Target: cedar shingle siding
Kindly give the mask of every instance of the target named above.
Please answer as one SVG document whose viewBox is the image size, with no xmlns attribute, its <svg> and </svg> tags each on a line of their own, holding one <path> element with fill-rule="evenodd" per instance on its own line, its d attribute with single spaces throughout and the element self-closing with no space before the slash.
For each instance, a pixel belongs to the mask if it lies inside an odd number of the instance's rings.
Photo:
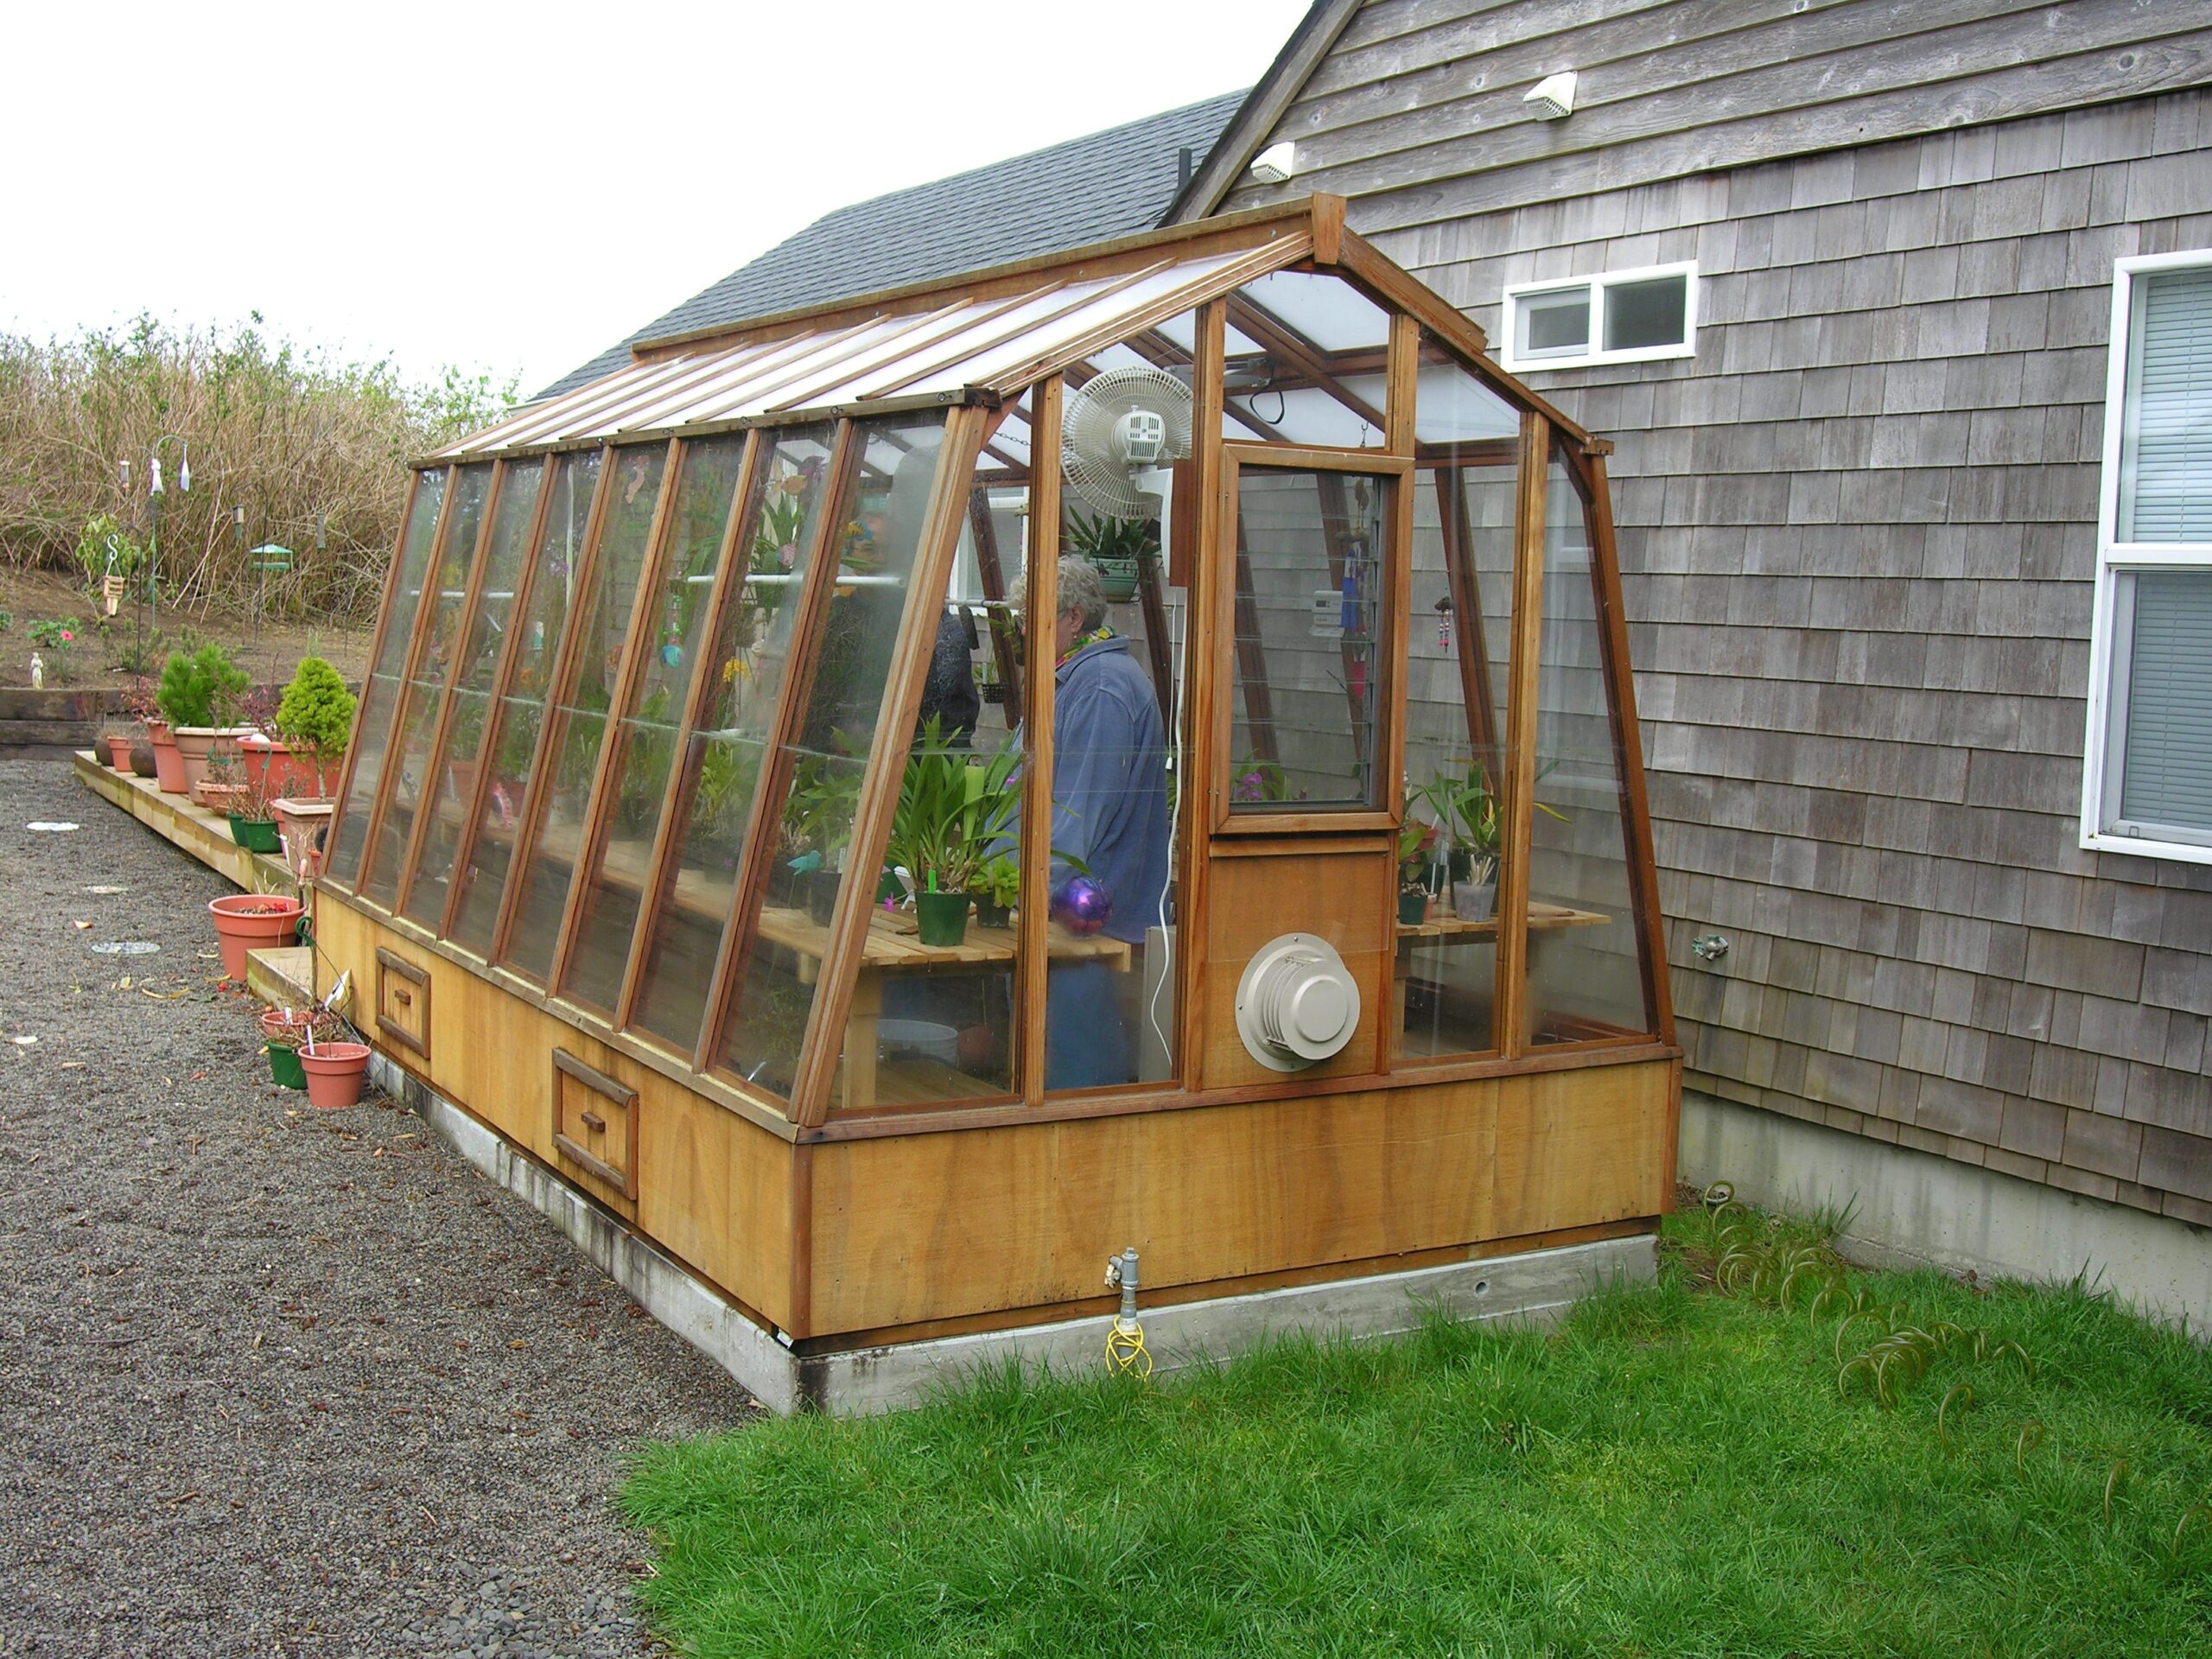
<svg viewBox="0 0 2212 1659">
<path fill-rule="evenodd" d="M 1530 374 L 1531 384 L 1619 448 L 1611 466 L 1675 995 L 1694 1089 L 2196 1223 L 2212 1223 L 2212 867 L 2082 852 L 2076 843 L 2113 259 L 2212 244 L 2212 38 L 2202 8 L 2074 3 L 1776 4 L 1678 0 L 1585 23 L 1593 8 L 1541 1 L 1387 0 L 1357 15 L 1271 132 L 1299 143 L 1298 189 L 1348 194 L 1351 222 L 1499 338 L 1503 284 L 1696 259 L 1701 312 L 1693 359 Z M 1525 119 L 1519 98 L 1543 73 L 1581 70 L 1579 109 L 1562 124 Z M 1717 931 L 1732 949 L 1708 967 L 1689 941 Z M 1250 206 L 1281 193 L 1246 188 L 1221 205 Z"/>
</svg>

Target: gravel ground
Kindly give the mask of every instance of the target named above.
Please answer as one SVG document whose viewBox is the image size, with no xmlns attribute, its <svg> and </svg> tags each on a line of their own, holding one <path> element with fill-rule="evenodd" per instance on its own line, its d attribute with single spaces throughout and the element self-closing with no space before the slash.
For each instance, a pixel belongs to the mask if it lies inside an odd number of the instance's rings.
<svg viewBox="0 0 2212 1659">
<path fill-rule="evenodd" d="M 84 790 L 54 757 L 0 759 L 0 1655 L 632 1655 L 654 1650 L 628 1596 L 647 1546 L 608 1506 L 638 1443 L 731 1427 L 758 1409 L 734 1382 L 660 1327 L 528 1210 L 474 1173 L 388 1100 L 324 1115 L 270 1083 L 243 996 L 220 990 L 205 900 L 231 890 L 222 880 Z M 112 959 L 87 947 L 111 940 L 153 940 L 160 954 Z M 75 820 L 75 833 L 27 832 L 40 819 Z"/>
</svg>

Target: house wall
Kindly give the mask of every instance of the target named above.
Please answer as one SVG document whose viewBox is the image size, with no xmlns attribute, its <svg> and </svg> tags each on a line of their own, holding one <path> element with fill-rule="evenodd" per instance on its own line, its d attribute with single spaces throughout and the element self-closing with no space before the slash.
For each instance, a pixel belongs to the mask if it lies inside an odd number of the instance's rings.
<svg viewBox="0 0 2212 1659">
<path fill-rule="evenodd" d="M 1298 139 L 1301 188 L 1349 193 L 1350 222 L 1496 335 L 1504 283 L 1697 259 L 1701 323 L 1692 359 L 1532 375 L 1531 385 L 1619 448 L 1611 464 L 1675 1001 L 1693 1090 L 2197 1224 L 2212 1224 L 2212 868 L 2080 850 L 2078 816 L 2113 260 L 2212 244 L 2212 92 L 2144 92 L 2208 77 L 2199 9 L 1967 4 L 1661 5 L 1543 38 L 1585 7 L 1372 5 L 1355 20 L 1271 137 Z M 1518 97 L 1539 73 L 1579 67 L 1586 99 L 1567 123 L 1520 122 Z M 1732 949 L 1707 966 L 1688 944 L 1717 931 Z"/>
</svg>

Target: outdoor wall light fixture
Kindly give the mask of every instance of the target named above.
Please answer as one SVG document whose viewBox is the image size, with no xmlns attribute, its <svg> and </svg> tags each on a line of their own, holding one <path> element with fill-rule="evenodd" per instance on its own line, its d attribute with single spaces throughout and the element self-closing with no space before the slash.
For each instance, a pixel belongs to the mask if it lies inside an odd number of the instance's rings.
<svg viewBox="0 0 2212 1659">
<path fill-rule="evenodd" d="M 1727 954 L 1730 942 L 1724 937 L 1714 933 L 1694 939 L 1691 945 L 1692 952 L 1701 960 L 1710 963 L 1717 961 Z"/>
<path fill-rule="evenodd" d="M 1524 95 L 1523 101 L 1540 119 L 1562 119 L 1571 113 L 1573 106 L 1578 76 L 1575 72 L 1568 71 L 1553 74 L 1544 79 Z"/>
<path fill-rule="evenodd" d="M 1294 143 L 1286 141 L 1274 145 L 1264 150 L 1251 162 L 1249 169 L 1253 177 L 1262 183 L 1277 184 L 1287 182 L 1295 172 L 1295 148 Z"/>
</svg>

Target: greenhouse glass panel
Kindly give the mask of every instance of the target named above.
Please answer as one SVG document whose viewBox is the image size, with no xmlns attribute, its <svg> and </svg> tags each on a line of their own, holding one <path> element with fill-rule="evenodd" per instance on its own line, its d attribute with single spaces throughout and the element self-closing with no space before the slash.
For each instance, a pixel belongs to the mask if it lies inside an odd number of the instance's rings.
<svg viewBox="0 0 2212 1659">
<path fill-rule="evenodd" d="M 478 541 L 491 486 L 493 467 L 485 463 L 461 467 L 434 561 L 433 588 L 413 670 L 404 686 L 382 817 L 359 886 L 362 896 L 388 907 L 393 905 L 418 805 L 426 791 L 430 747 L 443 702 Z"/>
<path fill-rule="evenodd" d="M 748 448 L 745 434 L 733 434 L 686 444 L 681 453 L 669 527 L 661 538 L 657 575 L 643 599 L 638 645 L 645 654 L 613 728 L 608 798 L 600 810 L 598 849 L 590 864 L 560 989 L 564 997 L 610 1012 L 620 995 L 643 887 L 648 882 L 665 792 L 708 626 L 717 563 Z"/>
<path fill-rule="evenodd" d="M 712 676 L 700 722 L 686 741 L 684 770 L 671 815 L 680 839 L 664 890 L 646 913 L 651 931 L 633 1023 L 690 1055 L 698 1043 L 738 873 L 744 861 L 761 766 L 777 725 L 803 590 L 819 536 L 819 507 L 834 429 L 827 424 L 785 429 L 763 437 L 772 447 L 764 466 L 756 470 L 734 547 L 744 563 L 741 582 L 726 600 L 708 664 Z"/>
<path fill-rule="evenodd" d="M 1654 1024 L 1645 992 L 1629 869 L 1619 756 L 1607 688 L 1599 586 L 1586 501 L 1556 454 L 1548 467 L 1535 729 L 1535 777 L 1529 881 L 1528 1042 L 1533 1046 L 1646 1033 Z"/>
<path fill-rule="evenodd" d="M 1394 1059 L 1408 1060 L 1487 1052 L 1498 1046 L 1494 1017 L 1498 924 L 1495 907 L 1506 854 L 1503 803 L 1516 522 L 1519 414 L 1427 336 L 1421 343 L 1415 415 L 1419 465 L 1414 481 L 1404 750 L 1407 801 L 1400 842 L 1395 1017 L 1390 1026 Z"/>
<path fill-rule="evenodd" d="M 848 1108 L 1003 1098 L 1015 1088 L 1021 824 L 1020 705 L 1007 703 L 992 629 L 1014 630 L 1013 611 L 1004 600 L 1019 574 L 1027 483 L 1006 479 L 1004 464 L 985 453 L 967 486 L 968 505 L 943 599 L 921 619 L 935 637 L 883 862 L 903 890 L 896 911 L 875 913 L 843 1040 L 849 1080 L 842 1103 Z"/>
<path fill-rule="evenodd" d="M 1228 797 L 1232 815 L 1376 806 L 1379 802 L 1377 694 L 1387 678 L 1381 669 L 1390 645 L 1384 577 L 1389 506 L 1395 480 L 1386 475 L 1246 465 L 1237 467 Z"/>
<path fill-rule="evenodd" d="M 511 462 L 501 478 L 475 613 L 457 662 L 452 692 L 453 710 L 444 753 L 434 758 L 427 792 L 435 804 L 425 809 L 418 867 L 402 900 L 401 913 L 435 931 L 442 925 L 460 833 L 474 800 L 487 715 L 502 650 L 516 620 L 517 586 L 523 574 L 546 462 L 541 458 Z"/>
<path fill-rule="evenodd" d="M 510 966 L 541 982 L 549 974 L 571 880 L 582 849 L 596 767 L 651 538 L 667 454 L 666 445 L 653 444 L 613 451 L 597 549 L 588 560 L 588 576 L 569 619 L 563 687 L 548 708 L 546 733 L 539 743 L 547 762 L 532 796 L 532 839 L 525 852 L 521 891 L 508 900 L 514 912 L 502 957 Z"/>
<path fill-rule="evenodd" d="M 452 468 L 419 471 L 397 557 L 396 579 L 385 607 L 385 633 L 365 682 L 355 724 L 352 779 L 330 835 L 326 872 L 337 883 L 351 887 L 359 873 L 369 827 L 367 820 L 383 775 L 385 755 L 447 483 Z"/>
<path fill-rule="evenodd" d="M 460 888 L 449 937 L 480 956 L 488 957 L 525 801 L 549 687 L 582 561 L 594 497 L 601 470 L 602 451 L 589 450 L 553 458 L 543 524 L 529 570 L 503 690 L 490 707 L 480 752 L 489 772 L 460 871 Z"/>
<path fill-rule="evenodd" d="M 1389 315 L 1343 278 L 1324 274 L 1283 270 L 1254 279 L 1229 297 L 1224 347 L 1223 435 L 1235 440 L 1261 439 L 1306 446 L 1377 449 L 1387 443 L 1385 361 L 1389 328 Z"/>
<path fill-rule="evenodd" d="M 828 525 L 833 553 L 809 583 L 808 600 L 820 617 L 786 693 L 798 701 L 793 737 L 776 753 L 767 788 L 779 840 L 772 868 L 785 878 L 765 887 L 752 915 L 741 918 L 747 941 L 719 1046 L 719 1063 L 746 1081 L 777 1096 L 787 1096 L 795 1074 L 836 902 L 848 878 L 877 887 L 880 871 L 849 868 L 855 812 L 869 749 L 878 723 L 943 437 L 943 418 L 907 416 L 868 423 L 854 432 L 859 449 L 849 480 Z"/>
</svg>

